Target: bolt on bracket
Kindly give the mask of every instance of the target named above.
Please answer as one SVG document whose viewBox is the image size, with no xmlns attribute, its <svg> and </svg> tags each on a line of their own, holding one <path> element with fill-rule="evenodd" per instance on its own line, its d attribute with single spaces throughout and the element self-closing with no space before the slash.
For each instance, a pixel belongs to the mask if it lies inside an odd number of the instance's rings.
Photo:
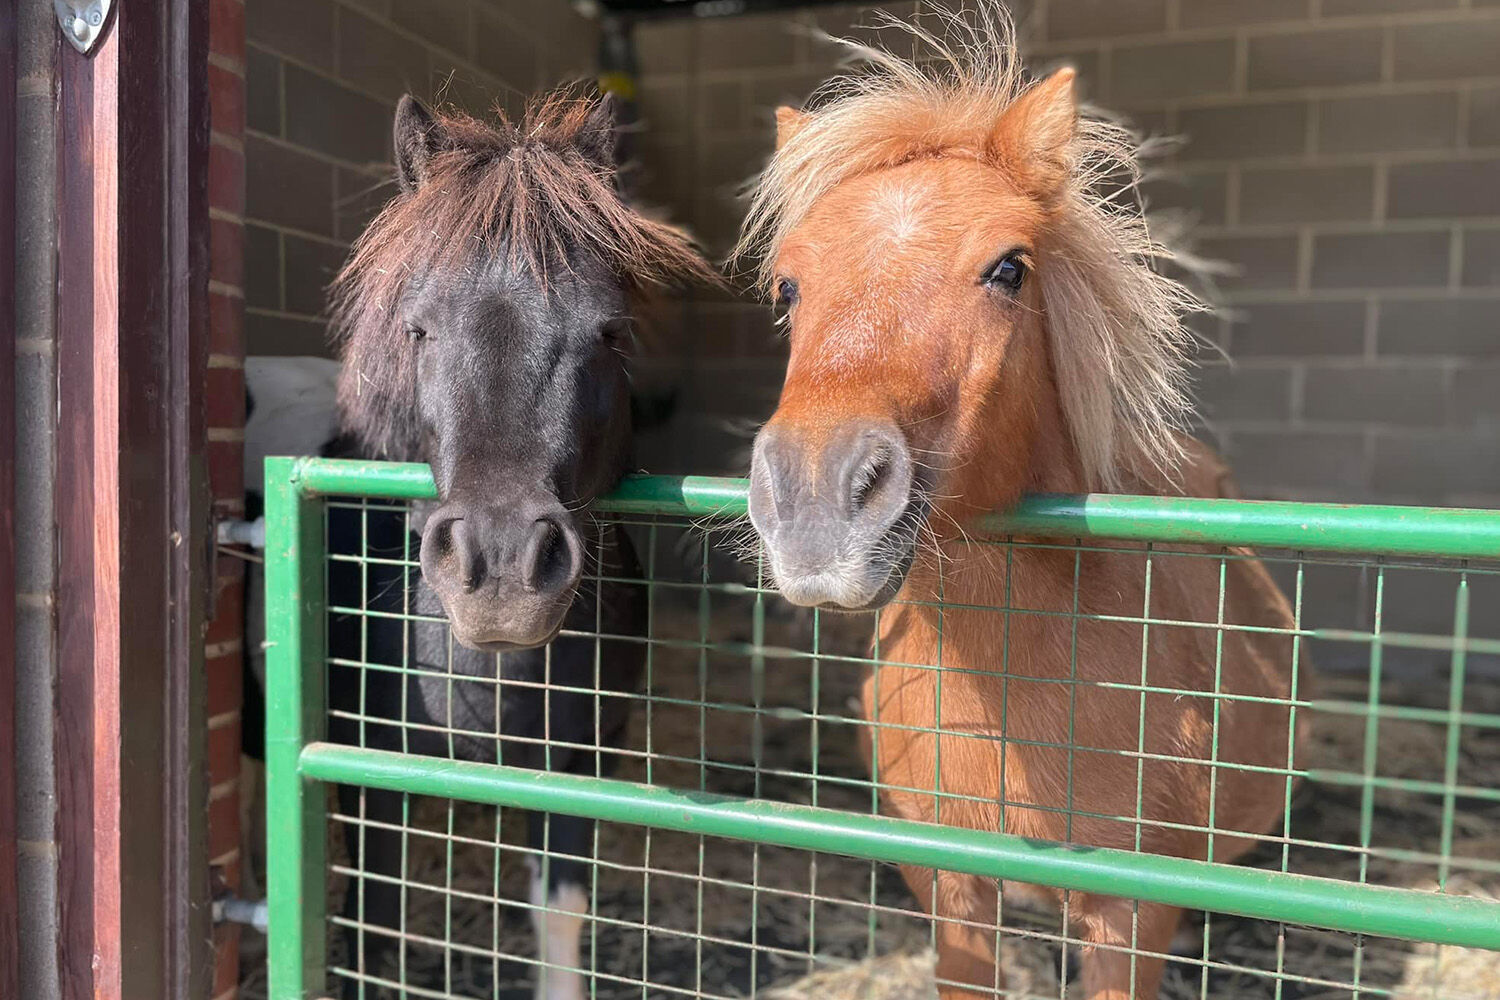
<svg viewBox="0 0 1500 1000">
<path fill-rule="evenodd" d="M 89 54 L 96 46 L 108 21 L 113 0 L 54 0 L 54 8 L 63 34 L 76 50 L 85 55 Z"/>
</svg>

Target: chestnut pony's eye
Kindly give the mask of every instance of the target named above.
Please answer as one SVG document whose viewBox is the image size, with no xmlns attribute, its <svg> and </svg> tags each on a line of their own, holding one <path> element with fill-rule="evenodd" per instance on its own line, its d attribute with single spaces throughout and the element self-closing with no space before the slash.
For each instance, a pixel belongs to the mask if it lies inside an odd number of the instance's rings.
<svg viewBox="0 0 1500 1000">
<path fill-rule="evenodd" d="M 997 289 L 1009 295 L 1017 294 L 1022 285 L 1029 270 L 1022 251 L 1010 251 L 987 268 L 981 278 L 981 283 L 988 287 Z"/>
<path fill-rule="evenodd" d="M 773 304 L 773 311 L 776 325 L 782 325 L 787 323 L 790 311 L 797 301 L 798 289 L 795 281 L 788 278 L 781 278 L 776 281 Z"/>
</svg>

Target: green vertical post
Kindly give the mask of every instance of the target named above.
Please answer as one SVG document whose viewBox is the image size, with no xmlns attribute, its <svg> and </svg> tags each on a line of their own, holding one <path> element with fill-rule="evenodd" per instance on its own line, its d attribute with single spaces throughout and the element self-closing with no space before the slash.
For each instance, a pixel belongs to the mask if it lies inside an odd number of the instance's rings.
<svg viewBox="0 0 1500 1000">
<path fill-rule="evenodd" d="M 324 869 L 326 793 L 324 784 L 302 778 L 298 760 L 305 743 L 321 738 L 326 720 L 325 697 L 326 634 L 324 549 L 325 545 L 324 503 L 307 497 L 300 487 L 298 459 L 268 458 L 265 465 L 266 713 L 267 842 L 273 847 L 267 852 L 269 927 L 268 955 L 270 1000 L 305 1000 L 325 992 L 325 902 Z"/>
</svg>

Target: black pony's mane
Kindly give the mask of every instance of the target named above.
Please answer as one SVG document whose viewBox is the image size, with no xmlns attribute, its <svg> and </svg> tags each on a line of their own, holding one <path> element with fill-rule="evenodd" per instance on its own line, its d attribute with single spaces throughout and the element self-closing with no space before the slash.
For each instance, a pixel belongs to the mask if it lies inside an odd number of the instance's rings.
<svg viewBox="0 0 1500 1000">
<path fill-rule="evenodd" d="M 548 273 L 587 253 L 611 267 L 632 293 L 652 285 L 718 280 L 685 233 L 625 205 L 615 188 L 613 170 L 589 152 L 599 146 L 599 100 L 565 88 L 533 100 L 518 121 L 497 108 L 495 125 L 458 112 L 433 112 L 434 132 L 445 140 L 426 165 L 421 184 L 396 195 L 355 242 L 350 258 L 332 285 L 333 333 L 344 357 L 338 396 L 345 426 L 377 458 L 416 459 L 414 348 L 401 324 L 397 309 L 410 276 L 438 266 L 463 267 L 473 260 L 476 245 L 532 273 L 543 286 Z"/>
</svg>

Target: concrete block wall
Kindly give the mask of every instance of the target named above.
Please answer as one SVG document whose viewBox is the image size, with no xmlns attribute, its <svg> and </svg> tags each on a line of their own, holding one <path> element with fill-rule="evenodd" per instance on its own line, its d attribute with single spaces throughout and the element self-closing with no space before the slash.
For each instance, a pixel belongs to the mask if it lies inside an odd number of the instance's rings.
<svg viewBox="0 0 1500 1000">
<path fill-rule="evenodd" d="M 597 46 L 596 25 L 580 17 L 565 0 L 246 0 L 246 130 L 245 335 L 249 354 L 328 354 L 323 314 L 326 285 L 342 263 L 352 239 L 393 192 L 390 166 L 391 122 L 396 102 L 404 91 L 482 114 L 497 100 L 514 112 L 534 90 L 593 73 Z"/>
<path fill-rule="evenodd" d="M 1143 131 L 1186 136 L 1186 145 L 1147 191 L 1153 207 L 1185 210 L 1195 217 L 1200 251 L 1239 266 L 1240 273 L 1221 282 L 1227 314 L 1203 330 L 1236 360 L 1233 366 L 1207 358 L 1199 382 L 1206 434 L 1227 452 L 1250 496 L 1489 504 L 1500 501 L 1500 3 L 1490 0 L 1032 0 L 1016 10 L 1029 55 L 1038 67 L 1068 61 L 1080 70 L 1088 98 L 1128 115 Z M 794 29 L 818 26 L 839 35 L 868 20 L 864 4 L 750 18 L 661 22 L 638 27 L 645 129 L 640 145 L 647 195 L 690 223 L 716 252 L 728 249 L 740 213 L 734 186 L 757 170 L 770 147 L 774 104 L 799 101 L 832 67 L 834 54 Z M 771 411 L 784 360 L 763 308 L 733 301 L 701 301 L 678 307 L 681 332 L 657 366 L 659 378 L 681 384 L 681 416 L 648 446 L 648 463 L 657 471 L 742 470 L 746 427 Z M 912 3 L 877 5 L 900 15 Z"/>
</svg>

